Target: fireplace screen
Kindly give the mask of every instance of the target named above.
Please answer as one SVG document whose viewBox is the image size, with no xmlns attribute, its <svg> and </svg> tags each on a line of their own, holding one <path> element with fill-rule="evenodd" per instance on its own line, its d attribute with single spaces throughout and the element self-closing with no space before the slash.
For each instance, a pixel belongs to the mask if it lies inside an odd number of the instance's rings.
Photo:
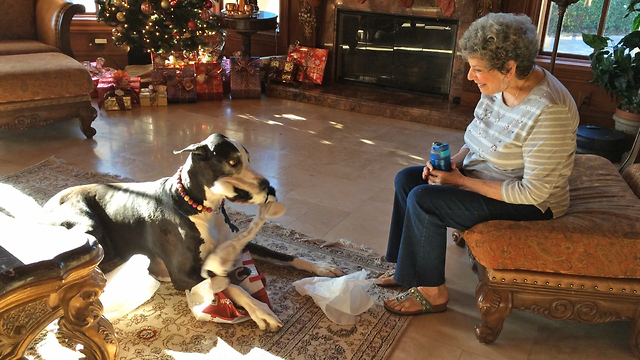
<svg viewBox="0 0 640 360">
<path fill-rule="evenodd" d="M 349 11 L 339 11 L 338 18 L 336 53 L 336 80 L 340 82 L 352 82 L 365 83 L 402 90 L 436 94 L 449 94 L 457 28 L 457 21 Z"/>
</svg>

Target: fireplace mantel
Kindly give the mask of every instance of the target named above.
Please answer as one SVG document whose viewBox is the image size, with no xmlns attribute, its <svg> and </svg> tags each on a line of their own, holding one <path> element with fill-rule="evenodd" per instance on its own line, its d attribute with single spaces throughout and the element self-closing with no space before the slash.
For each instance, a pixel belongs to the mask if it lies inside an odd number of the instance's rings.
<svg viewBox="0 0 640 360">
<path fill-rule="evenodd" d="M 329 57 L 325 71 L 325 79 L 330 82 L 335 80 L 335 39 L 338 9 L 377 13 L 414 16 L 443 19 L 452 19 L 458 21 L 458 30 L 456 42 L 468 28 L 472 21 L 476 19 L 476 1 L 468 0 L 456 0 L 455 11 L 451 17 L 446 17 L 440 10 L 435 0 L 415 0 L 413 6 L 406 8 L 400 5 L 397 0 L 367 0 L 362 4 L 357 0 L 329 0 L 324 3 L 324 18 L 321 35 L 323 48 L 329 49 Z M 461 97 L 463 84 L 466 79 L 466 75 L 463 58 L 455 55 L 453 66 L 449 99 L 453 100 Z"/>
</svg>

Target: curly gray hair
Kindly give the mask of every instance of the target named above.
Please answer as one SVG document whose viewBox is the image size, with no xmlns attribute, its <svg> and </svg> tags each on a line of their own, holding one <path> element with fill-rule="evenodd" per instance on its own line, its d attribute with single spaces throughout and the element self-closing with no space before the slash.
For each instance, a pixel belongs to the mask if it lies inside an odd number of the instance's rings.
<svg viewBox="0 0 640 360">
<path fill-rule="evenodd" d="M 511 69 L 506 64 L 512 60 L 516 63 L 516 77 L 521 79 L 527 76 L 534 66 L 539 47 L 539 42 L 536 29 L 529 18 L 525 15 L 520 15 L 505 13 L 491 13 L 474 21 L 459 41 L 459 52 L 465 60 L 473 58 L 489 63 L 490 70 L 495 69 L 506 75 Z"/>
</svg>

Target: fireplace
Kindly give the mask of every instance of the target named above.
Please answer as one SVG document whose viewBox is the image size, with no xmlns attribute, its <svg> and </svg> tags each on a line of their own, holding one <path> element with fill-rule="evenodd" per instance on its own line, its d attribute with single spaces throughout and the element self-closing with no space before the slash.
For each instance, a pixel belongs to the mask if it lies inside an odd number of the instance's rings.
<svg viewBox="0 0 640 360">
<path fill-rule="evenodd" d="M 455 55 L 455 47 L 457 42 L 475 18 L 479 0 L 455 0 L 455 11 L 445 15 L 441 10 L 436 0 L 414 0 L 413 5 L 407 8 L 400 5 L 397 0 L 327 0 L 324 4 L 321 37 L 322 47 L 329 49 L 329 57 L 324 77 L 327 82 L 371 85 L 447 96 L 452 101 L 459 100 L 466 77 L 465 64 L 461 57 Z M 368 30 L 377 27 L 376 32 Z"/>
<path fill-rule="evenodd" d="M 398 90 L 449 96 L 458 20 L 454 20 L 401 15 L 385 14 L 337 9 L 335 82 L 365 84 Z"/>
</svg>

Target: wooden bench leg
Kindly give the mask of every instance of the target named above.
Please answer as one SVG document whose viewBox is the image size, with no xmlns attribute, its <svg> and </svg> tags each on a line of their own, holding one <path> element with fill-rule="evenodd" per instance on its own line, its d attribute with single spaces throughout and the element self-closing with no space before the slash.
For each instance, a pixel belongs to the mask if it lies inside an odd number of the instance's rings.
<svg viewBox="0 0 640 360">
<path fill-rule="evenodd" d="M 97 110 L 89 102 L 88 106 L 83 107 L 80 111 L 79 119 L 80 123 L 80 127 L 82 132 L 88 139 L 92 139 L 95 134 L 96 134 L 96 130 L 91 125 L 97 116 Z"/>
<path fill-rule="evenodd" d="M 103 273 L 98 269 L 93 269 L 90 275 L 85 279 L 66 288 L 62 293 L 61 303 L 63 310 L 63 315 L 58 322 L 59 328 L 58 333 L 61 344 L 71 349 L 79 351 L 85 355 L 87 359 L 96 360 L 112 360 L 117 358 L 118 346 L 113 327 L 109 321 L 103 317 L 103 307 L 99 299 L 106 283 Z M 82 349 L 77 349 L 78 344 L 82 345 Z"/>
<path fill-rule="evenodd" d="M 497 339 L 501 332 L 505 318 L 509 315 L 512 309 L 512 295 L 510 291 L 500 290 L 491 288 L 487 279 L 483 279 L 476 288 L 477 304 L 481 314 L 482 323 L 475 326 L 476 337 L 482 343 L 488 344 L 493 342 Z"/>
</svg>

